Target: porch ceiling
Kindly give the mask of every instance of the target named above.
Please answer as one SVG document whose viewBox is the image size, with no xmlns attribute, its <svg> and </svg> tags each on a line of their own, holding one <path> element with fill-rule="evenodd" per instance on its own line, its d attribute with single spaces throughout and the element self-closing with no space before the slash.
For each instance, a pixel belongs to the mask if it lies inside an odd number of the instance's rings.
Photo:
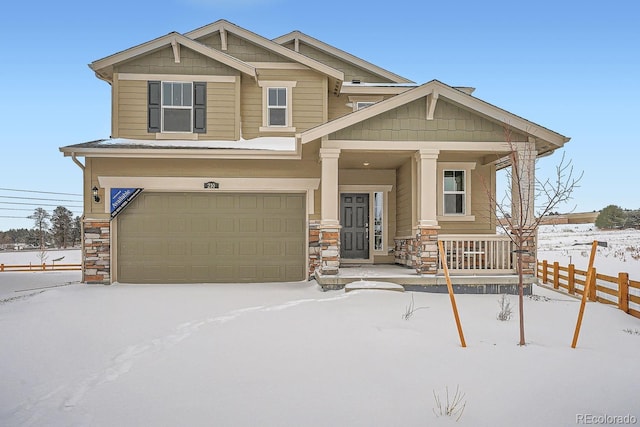
<svg viewBox="0 0 640 427">
<path fill-rule="evenodd" d="M 416 151 L 397 151 L 391 152 L 369 151 L 351 151 L 344 150 L 340 153 L 339 164 L 339 169 L 397 169 L 414 155 Z"/>
</svg>

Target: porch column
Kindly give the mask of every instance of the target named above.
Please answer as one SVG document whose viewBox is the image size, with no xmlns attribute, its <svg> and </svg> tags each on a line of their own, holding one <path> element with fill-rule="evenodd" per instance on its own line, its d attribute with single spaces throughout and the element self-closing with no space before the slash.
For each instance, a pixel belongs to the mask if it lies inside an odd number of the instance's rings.
<svg viewBox="0 0 640 427">
<path fill-rule="evenodd" d="M 319 233 L 320 255 L 320 273 L 325 274 L 334 275 L 338 273 L 340 261 L 340 234 L 339 211 L 338 168 L 338 161 L 341 149 L 324 148 L 320 148 L 321 172 L 321 220 Z"/>
<path fill-rule="evenodd" d="M 528 254 L 523 254 L 523 270 L 525 275 L 534 275 L 536 266 L 536 240 L 537 230 L 530 230 L 534 226 L 535 218 L 535 165 L 537 154 L 535 146 L 535 140 L 531 138 L 526 142 L 513 142 L 512 144 L 515 150 L 514 155 L 514 161 L 511 167 L 511 177 L 512 205 L 511 210 L 514 228 L 522 228 L 522 234 L 529 237 L 523 243 L 522 249 L 527 250 Z"/>
<path fill-rule="evenodd" d="M 438 267 L 438 249 L 437 245 L 439 225 L 438 225 L 436 204 L 438 191 L 437 186 L 437 161 L 440 150 L 430 149 L 421 149 L 416 153 L 417 171 L 416 181 L 417 189 L 417 225 L 413 248 L 414 252 L 413 256 L 417 273 L 422 274 L 436 274 Z"/>
</svg>

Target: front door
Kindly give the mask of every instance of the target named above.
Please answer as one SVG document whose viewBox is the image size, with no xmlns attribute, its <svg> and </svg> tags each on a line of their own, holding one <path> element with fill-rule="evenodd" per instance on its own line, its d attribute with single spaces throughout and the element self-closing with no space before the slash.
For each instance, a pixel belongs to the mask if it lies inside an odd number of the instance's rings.
<svg viewBox="0 0 640 427">
<path fill-rule="evenodd" d="M 348 259 L 369 259 L 369 194 L 353 193 L 342 193 L 341 198 L 341 258 Z"/>
</svg>

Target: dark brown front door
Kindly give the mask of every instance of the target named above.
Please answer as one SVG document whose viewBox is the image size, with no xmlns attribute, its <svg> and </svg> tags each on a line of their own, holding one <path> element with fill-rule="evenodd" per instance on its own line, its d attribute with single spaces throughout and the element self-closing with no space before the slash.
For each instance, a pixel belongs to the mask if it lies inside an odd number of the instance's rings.
<svg viewBox="0 0 640 427">
<path fill-rule="evenodd" d="M 342 193 L 341 198 L 341 258 L 350 259 L 369 259 L 369 194 L 351 193 Z"/>
</svg>

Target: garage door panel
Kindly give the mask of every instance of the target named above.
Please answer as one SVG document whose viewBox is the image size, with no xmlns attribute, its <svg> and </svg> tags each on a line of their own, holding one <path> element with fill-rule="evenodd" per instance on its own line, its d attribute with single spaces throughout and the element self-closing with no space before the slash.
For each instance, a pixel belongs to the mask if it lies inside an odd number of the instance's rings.
<svg viewBox="0 0 640 427">
<path fill-rule="evenodd" d="M 117 217 L 118 225 L 118 280 L 124 282 L 146 283 L 251 282 L 304 280 L 306 274 L 306 222 L 305 197 L 301 194 L 251 194 L 143 193 Z"/>
</svg>

